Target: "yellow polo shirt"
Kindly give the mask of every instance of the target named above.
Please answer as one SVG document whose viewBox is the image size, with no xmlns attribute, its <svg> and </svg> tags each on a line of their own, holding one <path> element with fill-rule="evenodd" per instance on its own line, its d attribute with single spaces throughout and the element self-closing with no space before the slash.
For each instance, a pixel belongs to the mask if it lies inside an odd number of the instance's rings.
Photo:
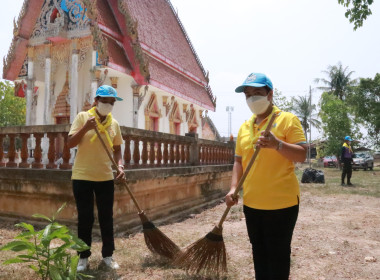
<svg viewBox="0 0 380 280">
<path fill-rule="evenodd" d="M 259 153 L 245 180 L 243 187 L 243 202 L 246 206 L 257 209 L 270 210 L 280 209 L 290 207 L 298 204 L 299 200 L 299 186 L 298 181 L 294 172 L 294 163 L 283 156 L 277 151 L 273 149 L 266 149 L 262 148 Z M 285 142 L 293 144 L 304 144 L 306 141 L 300 121 L 296 116 L 288 112 L 281 111 L 276 118 L 271 130 L 277 138 Z M 266 119 L 258 125 L 253 123 L 256 116 L 254 114 L 251 119 L 242 124 L 239 131 L 236 144 L 235 156 L 242 158 L 243 171 L 246 168 L 253 154 L 253 150 L 250 135 L 250 131 L 253 127 L 253 136 L 258 134 L 269 119 Z"/>
<path fill-rule="evenodd" d="M 112 170 L 112 164 L 99 139 L 96 138 L 92 143 L 90 139 L 96 134 L 95 130 L 89 130 L 83 137 L 78 144 L 78 148 L 73 168 L 72 169 L 72 180 L 104 181 L 113 180 L 114 178 Z M 112 123 L 107 130 L 114 146 L 121 145 L 123 142 L 119 125 L 115 119 L 112 119 Z M 73 135 L 80 130 L 91 116 L 88 112 L 80 112 L 76 117 L 71 126 L 69 133 L 69 135 Z M 101 132 L 101 136 L 105 143 L 108 144 L 105 134 Z M 112 155 L 112 150 L 110 150 L 110 151 Z"/>
</svg>

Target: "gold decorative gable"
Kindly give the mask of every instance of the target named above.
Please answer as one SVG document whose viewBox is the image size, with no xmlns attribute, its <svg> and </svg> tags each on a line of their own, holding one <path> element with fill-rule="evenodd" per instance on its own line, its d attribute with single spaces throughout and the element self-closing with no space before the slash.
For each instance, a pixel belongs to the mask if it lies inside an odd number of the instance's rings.
<svg viewBox="0 0 380 280">
<path fill-rule="evenodd" d="M 180 131 L 179 130 L 180 124 L 182 123 L 181 112 L 177 101 L 175 101 L 171 112 L 169 116 L 170 133 L 173 134 L 179 134 Z"/>
<path fill-rule="evenodd" d="M 155 131 L 159 131 L 159 119 L 162 117 L 161 110 L 159 107 L 157 100 L 157 96 L 154 92 L 151 96 L 147 105 L 144 112 L 145 114 L 145 129 L 148 130 Z"/>
<path fill-rule="evenodd" d="M 196 110 L 194 108 L 193 104 L 191 104 L 190 107 L 188 122 L 189 133 L 190 132 L 196 132 L 197 129 L 199 125 L 198 122 L 196 115 Z"/>
</svg>

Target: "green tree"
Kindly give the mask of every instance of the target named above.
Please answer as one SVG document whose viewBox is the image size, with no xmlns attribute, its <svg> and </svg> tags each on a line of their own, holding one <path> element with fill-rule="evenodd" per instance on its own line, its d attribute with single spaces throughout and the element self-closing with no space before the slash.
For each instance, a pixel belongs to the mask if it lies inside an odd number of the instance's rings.
<svg viewBox="0 0 380 280">
<path fill-rule="evenodd" d="M 374 78 L 375 79 L 367 78 L 361 78 L 359 85 L 353 88 L 347 100 L 358 122 L 362 123 L 367 130 L 368 136 L 368 144 L 372 145 L 377 148 L 380 148 L 380 75 L 378 72 Z"/>
<path fill-rule="evenodd" d="M 366 20 L 368 16 L 372 14 L 370 7 L 373 3 L 373 0 L 338 0 L 338 3 L 342 5 L 347 8 L 345 15 L 348 20 L 349 18 L 350 23 L 354 23 L 354 30 L 362 26 L 364 21 Z"/>
<path fill-rule="evenodd" d="M 360 139 L 361 135 L 359 127 L 351 127 L 351 121 L 349 115 L 350 111 L 346 103 L 335 96 L 328 93 L 329 92 L 323 92 L 320 103 L 320 112 L 319 114 L 322 121 L 322 127 L 324 134 L 325 141 L 321 152 L 321 156 L 330 155 L 336 155 L 339 160 L 340 156 L 340 153 L 343 140 L 345 136 L 349 135 L 355 139 Z"/>
<path fill-rule="evenodd" d="M 346 94 L 350 87 L 356 85 L 357 83 L 356 79 L 351 79 L 351 75 L 355 72 L 349 70 L 347 65 L 344 69 L 340 61 L 338 64 L 333 66 L 329 65 L 327 69 L 321 72 L 324 73 L 329 77 L 327 78 L 316 78 L 314 82 L 319 83 L 321 82 L 326 86 L 318 87 L 318 89 L 328 92 L 336 96 L 341 100 L 344 100 Z"/>
<path fill-rule="evenodd" d="M 7 126 L 24 125 L 26 116 L 26 105 L 25 98 L 22 98 L 14 96 L 14 86 L 10 82 L 6 81 L 5 82 L 1 81 L 0 84 L 0 126 Z"/>
<path fill-rule="evenodd" d="M 310 128 L 310 124 L 315 127 L 319 129 L 320 127 L 320 122 L 317 118 L 317 114 L 313 112 L 317 111 L 316 110 L 316 105 L 314 104 L 310 104 L 310 95 L 309 97 L 305 96 L 301 96 L 297 97 L 292 97 L 292 99 L 290 111 L 293 112 L 300 120 L 307 140 L 308 135 L 307 135 Z M 311 114 L 311 119 L 310 117 Z"/>
<path fill-rule="evenodd" d="M 280 108 L 281 110 L 288 111 L 291 109 L 291 102 L 285 97 L 287 96 L 282 95 L 282 92 L 275 88 L 274 90 L 273 97 L 273 101 L 274 105 Z"/>
</svg>

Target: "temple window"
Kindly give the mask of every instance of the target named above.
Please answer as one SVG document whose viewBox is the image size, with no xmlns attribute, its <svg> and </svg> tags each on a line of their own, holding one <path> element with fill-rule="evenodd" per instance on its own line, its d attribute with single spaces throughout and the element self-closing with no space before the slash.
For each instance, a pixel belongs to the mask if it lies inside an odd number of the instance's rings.
<svg viewBox="0 0 380 280">
<path fill-rule="evenodd" d="M 172 134 L 180 135 L 181 133 L 181 121 L 182 123 L 181 116 L 179 106 L 177 101 L 175 101 L 173 105 L 173 108 L 169 116 L 170 132 Z"/>
<path fill-rule="evenodd" d="M 162 115 L 161 116 L 161 111 L 158 106 L 157 97 L 155 93 L 153 93 L 149 100 L 149 101 L 145 109 L 145 129 L 153 131 L 159 131 L 159 121 Z"/>
</svg>

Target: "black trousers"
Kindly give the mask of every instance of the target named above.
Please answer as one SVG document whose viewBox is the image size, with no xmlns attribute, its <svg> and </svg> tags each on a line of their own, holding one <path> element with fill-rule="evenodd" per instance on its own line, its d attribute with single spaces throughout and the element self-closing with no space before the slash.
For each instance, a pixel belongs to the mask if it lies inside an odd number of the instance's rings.
<svg viewBox="0 0 380 280">
<path fill-rule="evenodd" d="M 89 246 L 91 246 L 92 240 L 92 230 L 94 222 L 94 194 L 98 211 L 98 218 L 100 227 L 103 246 L 102 247 L 102 258 L 112 256 L 113 252 L 115 249 L 114 243 L 113 220 L 114 187 L 114 180 L 98 182 L 79 180 L 73 180 L 73 191 L 76 202 L 78 215 L 78 237 L 84 241 Z M 87 258 L 91 255 L 91 251 L 87 250 L 79 253 L 81 258 Z"/>
<path fill-rule="evenodd" d="M 342 161 L 343 165 L 342 175 L 341 180 L 343 184 L 346 176 L 347 174 L 347 183 L 350 183 L 351 178 L 352 174 L 352 163 L 351 159 L 345 159 Z"/>
<path fill-rule="evenodd" d="M 299 205 L 291 207 L 277 210 L 260 210 L 244 206 L 244 211 L 249 238 L 252 245 L 253 257 L 255 272 L 255 276 L 257 280 L 288 280 L 290 271 L 290 265 L 291 243 L 293 232 L 298 217 Z"/>
</svg>

